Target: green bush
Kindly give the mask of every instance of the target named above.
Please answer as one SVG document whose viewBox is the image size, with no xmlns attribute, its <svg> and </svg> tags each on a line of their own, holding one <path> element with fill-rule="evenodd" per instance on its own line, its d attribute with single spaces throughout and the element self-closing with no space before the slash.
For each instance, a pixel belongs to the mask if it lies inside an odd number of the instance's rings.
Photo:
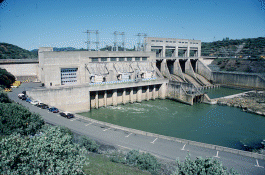
<svg viewBox="0 0 265 175">
<path fill-rule="evenodd" d="M 7 95 L 7 93 L 2 90 L 0 90 L 0 103 L 11 103 L 11 101 Z"/>
<path fill-rule="evenodd" d="M 126 156 L 126 163 L 129 165 L 131 165 L 139 167 L 139 169 L 144 170 L 146 170 L 152 173 L 152 174 L 156 174 L 156 173 L 160 167 L 160 165 L 157 160 L 154 156 L 148 153 L 146 153 L 140 154 L 139 151 L 135 150 L 132 150 L 128 152 Z"/>
<path fill-rule="evenodd" d="M 239 174 L 231 168 L 229 172 L 228 172 L 226 167 L 222 166 L 222 164 L 217 160 L 210 158 L 208 158 L 204 159 L 200 157 L 193 161 L 190 158 L 188 155 L 183 163 L 181 163 L 178 161 L 177 160 L 177 165 L 178 165 L 176 174 L 185 175 L 190 174 L 188 175 L 199 174 L 220 175 L 226 175 L 235 174 Z"/>
<path fill-rule="evenodd" d="M 132 150 L 128 152 L 126 156 L 126 162 L 127 164 L 136 166 L 138 162 L 138 159 L 140 155 L 139 151 L 135 150 Z"/>
<path fill-rule="evenodd" d="M 85 150 L 80 150 L 77 144 L 73 144 L 71 135 L 66 134 L 61 131 L 60 127 L 48 127 L 43 133 L 38 135 L 39 136 L 24 137 L 19 134 L 14 134 L 2 139 L 0 142 L 0 153 L 1 157 L 0 162 L 0 170 L 2 174 L 84 174 L 82 170 L 83 166 L 87 160 L 85 156 L 86 152 Z"/>
<path fill-rule="evenodd" d="M 91 152 L 98 152 L 99 146 L 95 141 L 90 139 L 89 137 L 85 136 L 81 136 L 79 139 L 79 144 L 81 147 L 85 147 L 85 149 Z"/>
<path fill-rule="evenodd" d="M 22 135 L 34 135 L 44 124 L 44 122 L 38 114 L 32 113 L 26 108 L 18 104 L 14 103 L 0 103 L 0 134 L 9 135 L 10 135 L 15 132 L 16 132 Z"/>
<path fill-rule="evenodd" d="M 139 155 L 137 164 L 140 169 L 149 171 L 149 172 L 153 173 L 158 172 L 156 171 L 160 168 L 160 164 L 158 163 L 156 158 L 152 155 L 148 153 L 144 153 L 140 155 Z"/>
<path fill-rule="evenodd" d="M 125 156 L 126 155 L 121 152 L 117 151 L 116 151 L 110 155 L 110 159 L 112 162 L 126 164 Z"/>
</svg>

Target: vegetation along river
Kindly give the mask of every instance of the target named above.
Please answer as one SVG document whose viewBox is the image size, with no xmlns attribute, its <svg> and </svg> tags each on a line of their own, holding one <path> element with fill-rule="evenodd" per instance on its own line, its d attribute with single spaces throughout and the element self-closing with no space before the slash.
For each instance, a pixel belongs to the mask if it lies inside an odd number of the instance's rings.
<svg viewBox="0 0 265 175">
<path fill-rule="evenodd" d="M 199 103 L 195 104 L 192 106 L 169 100 L 161 100 L 157 99 L 155 100 L 145 101 L 138 103 L 114 106 L 110 106 L 105 108 L 93 109 L 89 112 L 85 113 L 81 113 L 81 115 L 98 120 L 122 126 L 164 135 L 217 145 L 238 149 L 244 149 L 244 145 L 252 147 L 261 142 L 265 137 L 265 117 L 244 112 L 237 108 L 225 106 L 211 105 Z M 210 98 L 215 98 L 243 92 L 242 90 L 238 90 L 226 88 L 219 88 L 207 90 Z"/>
</svg>

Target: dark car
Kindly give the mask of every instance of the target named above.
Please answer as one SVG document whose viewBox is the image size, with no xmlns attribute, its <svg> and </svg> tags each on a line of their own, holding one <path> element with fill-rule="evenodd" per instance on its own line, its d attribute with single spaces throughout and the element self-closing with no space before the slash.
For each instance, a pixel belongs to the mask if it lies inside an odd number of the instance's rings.
<svg viewBox="0 0 265 175">
<path fill-rule="evenodd" d="M 59 111 L 57 108 L 53 107 L 52 107 L 48 109 L 49 111 L 54 113 L 58 113 Z"/>
<path fill-rule="evenodd" d="M 60 115 L 69 119 L 72 118 L 74 118 L 74 115 L 68 112 L 63 112 L 59 113 Z"/>
<path fill-rule="evenodd" d="M 26 100 L 27 98 L 25 95 L 21 97 L 22 100 Z"/>
<path fill-rule="evenodd" d="M 48 109 L 50 107 L 46 104 L 42 103 L 41 103 L 36 106 L 42 109 Z"/>
</svg>

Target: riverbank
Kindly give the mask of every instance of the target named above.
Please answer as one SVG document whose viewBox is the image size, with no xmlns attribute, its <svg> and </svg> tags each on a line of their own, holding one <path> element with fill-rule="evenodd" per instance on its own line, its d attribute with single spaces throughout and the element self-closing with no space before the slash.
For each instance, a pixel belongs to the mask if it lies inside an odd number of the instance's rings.
<svg viewBox="0 0 265 175">
<path fill-rule="evenodd" d="M 265 116 L 265 91 L 250 91 L 248 92 L 239 94 L 226 97 L 225 97 L 218 99 L 217 104 L 221 105 L 225 105 L 234 107 L 241 108 L 243 111 L 256 114 L 259 115 Z"/>
</svg>

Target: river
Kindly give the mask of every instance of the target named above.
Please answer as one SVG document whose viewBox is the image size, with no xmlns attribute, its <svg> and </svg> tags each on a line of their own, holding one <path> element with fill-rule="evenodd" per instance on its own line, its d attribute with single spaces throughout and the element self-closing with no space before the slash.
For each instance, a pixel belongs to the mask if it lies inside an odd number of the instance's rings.
<svg viewBox="0 0 265 175">
<path fill-rule="evenodd" d="M 237 108 L 225 106 L 213 105 L 198 103 L 191 106 L 170 100 L 161 100 L 157 99 L 155 100 L 145 101 L 138 103 L 114 106 L 110 106 L 105 108 L 93 109 L 89 112 L 79 114 L 87 117 L 106 122 L 122 126 L 164 135 L 196 141 L 206 143 L 218 145 L 237 149 L 241 149 L 245 146 L 253 146 L 265 139 L 265 117 L 244 112 Z M 206 90 L 211 98 L 217 98 L 221 96 L 225 96 L 243 92 L 242 90 L 231 89 L 227 88 L 219 88 L 215 89 Z"/>
</svg>

